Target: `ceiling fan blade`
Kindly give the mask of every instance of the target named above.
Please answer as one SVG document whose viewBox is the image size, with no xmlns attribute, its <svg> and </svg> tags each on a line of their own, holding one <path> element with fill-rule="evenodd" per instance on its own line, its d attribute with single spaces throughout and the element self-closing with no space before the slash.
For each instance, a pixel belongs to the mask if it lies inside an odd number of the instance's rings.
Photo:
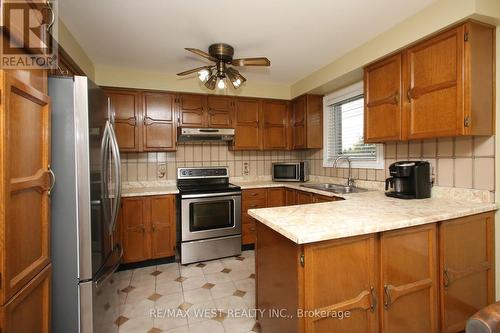
<svg viewBox="0 0 500 333">
<path fill-rule="evenodd" d="M 179 76 L 183 76 L 191 74 L 199 71 L 204 69 L 208 69 L 211 67 L 209 66 L 203 66 L 196 68 L 182 72 L 177 74 Z"/>
<path fill-rule="evenodd" d="M 257 58 L 248 58 L 236 59 L 232 60 L 231 64 L 235 66 L 270 66 L 270 60 L 265 57 L 259 57 Z"/>
<path fill-rule="evenodd" d="M 184 49 L 200 56 L 205 58 L 214 62 L 217 62 L 218 60 L 207 53 L 201 50 L 194 48 L 186 48 Z"/>
</svg>

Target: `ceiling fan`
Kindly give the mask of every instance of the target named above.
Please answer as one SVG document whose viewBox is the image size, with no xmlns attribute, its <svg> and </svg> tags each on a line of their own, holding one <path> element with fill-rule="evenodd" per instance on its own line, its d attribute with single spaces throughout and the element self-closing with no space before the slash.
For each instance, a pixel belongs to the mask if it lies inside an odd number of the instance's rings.
<svg viewBox="0 0 500 333">
<path fill-rule="evenodd" d="M 207 88 L 214 90 L 216 85 L 219 89 L 224 89 L 226 85 L 225 82 L 226 77 L 231 83 L 235 89 L 241 86 L 246 80 L 236 69 L 229 66 L 270 66 L 270 60 L 264 57 L 251 58 L 233 59 L 234 51 L 233 47 L 227 44 L 221 43 L 209 45 L 208 53 L 198 49 L 192 48 L 186 48 L 184 49 L 216 63 L 213 65 L 208 66 L 203 66 L 182 72 L 177 74 L 179 76 L 183 76 L 198 72 L 199 79 L 202 81 Z"/>
</svg>

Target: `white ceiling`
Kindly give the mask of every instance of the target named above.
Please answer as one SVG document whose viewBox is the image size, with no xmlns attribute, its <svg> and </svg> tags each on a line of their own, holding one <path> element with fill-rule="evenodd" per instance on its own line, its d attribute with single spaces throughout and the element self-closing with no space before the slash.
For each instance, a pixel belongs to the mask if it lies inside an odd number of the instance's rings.
<svg viewBox="0 0 500 333">
<path fill-rule="evenodd" d="M 235 58 L 265 56 L 271 60 L 271 68 L 245 68 L 240 71 L 249 79 L 284 84 L 291 84 L 326 65 L 424 8 L 436 0 L 416 0 L 412 1 L 386 0 L 210 0 L 59 0 L 58 4 L 60 17 L 97 67 L 107 66 L 165 73 L 174 75 L 178 72 L 203 65 L 209 61 L 186 52 L 183 47 L 191 47 L 205 50 L 214 42 L 230 43 L 235 49 Z"/>
</svg>

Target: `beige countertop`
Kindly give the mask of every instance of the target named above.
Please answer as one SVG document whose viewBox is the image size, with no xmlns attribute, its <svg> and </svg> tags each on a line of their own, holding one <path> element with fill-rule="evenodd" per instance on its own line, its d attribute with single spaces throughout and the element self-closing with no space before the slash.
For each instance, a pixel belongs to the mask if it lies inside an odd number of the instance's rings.
<svg viewBox="0 0 500 333">
<path fill-rule="evenodd" d="M 147 181 L 141 182 L 126 182 L 122 183 L 122 197 L 152 196 L 157 195 L 177 194 L 178 190 L 175 182 L 167 181 Z"/>
<path fill-rule="evenodd" d="M 496 210 L 499 204 L 465 201 L 449 198 L 434 198 L 414 200 L 404 200 L 387 197 L 382 191 L 369 191 L 361 193 L 342 195 L 346 200 L 332 202 L 248 210 L 249 215 L 298 244 L 302 244 L 379 232 L 414 226 Z"/>
</svg>

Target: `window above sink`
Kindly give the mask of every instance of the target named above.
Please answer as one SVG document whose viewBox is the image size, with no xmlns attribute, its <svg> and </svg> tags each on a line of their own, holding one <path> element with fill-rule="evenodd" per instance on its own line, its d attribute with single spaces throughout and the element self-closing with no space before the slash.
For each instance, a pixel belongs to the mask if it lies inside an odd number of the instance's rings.
<svg viewBox="0 0 500 333">
<path fill-rule="evenodd" d="M 384 153 L 382 144 L 364 144 L 363 134 L 364 112 L 363 83 L 359 82 L 324 97 L 324 134 L 323 167 L 333 167 L 334 160 L 339 156 L 347 156 L 351 158 L 353 168 L 367 168 L 384 169 Z M 339 167 L 348 167 L 346 162 L 339 163 Z"/>
</svg>

